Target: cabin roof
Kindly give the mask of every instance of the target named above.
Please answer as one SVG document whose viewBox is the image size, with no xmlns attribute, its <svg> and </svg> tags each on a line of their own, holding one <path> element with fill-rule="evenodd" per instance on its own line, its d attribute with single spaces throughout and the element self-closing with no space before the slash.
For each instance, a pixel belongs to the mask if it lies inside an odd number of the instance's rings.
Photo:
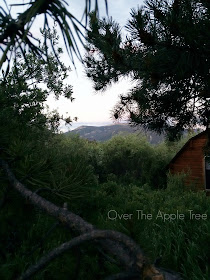
<svg viewBox="0 0 210 280">
<path fill-rule="evenodd" d="M 205 131 L 203 131 L 200 133 L 190 138 L 183 146 L 176 154 L 171 160 L 167 166 L 168 169 L 170 165 L 170 164 L 174 162 L 179 156 L 188 145 L 189 145 L 190 141 L 198 138 L 201 136 L 206 134 L 207 133 L 206 129 Z"/>
</svg>

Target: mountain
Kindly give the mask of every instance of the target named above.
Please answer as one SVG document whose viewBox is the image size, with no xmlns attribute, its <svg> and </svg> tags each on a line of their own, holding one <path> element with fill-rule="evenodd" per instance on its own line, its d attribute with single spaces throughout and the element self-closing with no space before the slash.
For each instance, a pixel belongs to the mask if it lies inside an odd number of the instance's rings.
<svg viewBox="0 0 210 280">
<path fill-rule="evenodd" d="M 123 134 L 135 133 L 139 133 L 143 134 L 147 136 L 148 140 L 151 144 L 155 144 L 159 143 L 163 141 L 164 137 L 163 135 L 159 135 L 153 132 L 149 131 L 145 132 L 142 128 L 136 127 L 131 127 L 130 125 L 126 124 L 113 124 L 115 125 L 98 126 L 100 127 L 94 126 L 81 126 L 73 130 L 66 133 L 64 134 L 67 136 L 74 134 L 78 134 L 83 138 L 87 139 L 91 141 L 98 141 L 102 142 L 111 139 L 114 135 Z"/>
</svg>

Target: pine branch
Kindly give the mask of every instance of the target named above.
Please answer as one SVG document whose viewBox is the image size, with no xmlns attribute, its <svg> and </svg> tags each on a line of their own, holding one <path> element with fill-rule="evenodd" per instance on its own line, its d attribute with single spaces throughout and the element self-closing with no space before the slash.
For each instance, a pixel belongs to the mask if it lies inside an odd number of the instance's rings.
<svg viewBox="0 0 210 280">
<path fill-rule="evenodd" d="M 29 7 L 15 19 L 0 6 L 0 8 L 3 12 L 0 13 L 1 26 L 0 39 L 0 44 L 4 45 L 6 49 L 0 48 L 3 52 L 2 58 L 0 61 L 0 70 L 6 59 L 8 61 L 8 70 L 10 61 L 7 57 L 8 51 L 12 52 L 11 48 L 16 46 L 21 52 L 26 59 L 25 52 L 27 46 L 29 51 L 39 57 L 45 58 L 48 62 L 48 55 L 46 42 L 48 38 L 52 45 L 52 40 L 45 35 L 45 50 L 40 49 L 39 44 L 33 44 L 34 39 L 39 43 L 39 40 L 34 37 L 30 32 L 32 26 L 36 17 L 42 13 L 44 16 L 44 28 L 49 30 L 48 20 L 48 16 L 57 22 L 62 34 L 66 49 L 70 57 L 73 64 L 74 64 L 74 59 L 73 55 L 76 55 L 79 60 L 82 61 L 82 57 L 78 45 L 77 38 L 84 47 L 84 35 L 83 33 L 86 29 L 86 25 L 84 25 L 72 14 L 68 10 L 68 3 L 64 0 L 32 0 L 28 3 L 24 4 L 14 4 L 10 6 L 20 6 L 29 5 Z M 91 8 L 91 0 L 86 1 L 84 13 L 86 20 L 87 25 L 87 18 Z M 96 0 L 95 12 L 98 12 L 98 1 Z M 107 11 L 108 13 L 108 7 L 107 0 L 104 0 Z M 53 47 L 53 52 L 56 57 L 56 54 Z M 24 48 L 21 48 L 23 44 Z"/>
</svg>

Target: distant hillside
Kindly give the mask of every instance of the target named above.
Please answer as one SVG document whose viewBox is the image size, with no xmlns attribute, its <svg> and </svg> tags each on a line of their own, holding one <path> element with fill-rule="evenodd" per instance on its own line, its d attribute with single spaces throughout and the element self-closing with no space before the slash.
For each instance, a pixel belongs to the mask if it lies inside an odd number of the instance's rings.
<svg viewBox="0 0 210 280">
<path fill-rule="evenodd" d="M 164 137 L 153 132 L 144 132 L 142 128 L 132 127 L 126 124 L 117 124 L 115 125 L 110 125 L 97 127 L 95 126 L 81 126 L 69 132 L 65 133 L 67 135 L 78 134 L 83 138 L 93 141 L 98 141 L 102 142 L 111 139 L 114 135 L 121 134 L 135 133 L 139 133 L 143 134 L 147 136 L 150 143 L 155 144 L 159 143 L 163 141 Z"/>
</svg>

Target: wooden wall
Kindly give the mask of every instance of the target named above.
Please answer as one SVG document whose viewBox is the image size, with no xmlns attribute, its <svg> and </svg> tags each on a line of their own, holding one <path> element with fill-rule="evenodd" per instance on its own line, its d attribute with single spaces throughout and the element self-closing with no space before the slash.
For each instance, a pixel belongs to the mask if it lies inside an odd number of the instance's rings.
<svg viewBox="0 0 210 280">
<path fill-rule="evenodd" d="M 204 149 L 207 142 L 207 133 L 200 133 L 200 134 L 190 139 L 184 146 L 176 156 L 172 160 L 169 165 L 169 169 L 172 174 L 177 174 L 183 172 L 187 173 L 188 172 L 189 172 L 189 176 L 186 180 L 186 184 L 192 183 L 196 183 L 196 188 L 199 189 L 204 190 L 205 188 L 205 170 L 204 153 Z"/>
</svg>

